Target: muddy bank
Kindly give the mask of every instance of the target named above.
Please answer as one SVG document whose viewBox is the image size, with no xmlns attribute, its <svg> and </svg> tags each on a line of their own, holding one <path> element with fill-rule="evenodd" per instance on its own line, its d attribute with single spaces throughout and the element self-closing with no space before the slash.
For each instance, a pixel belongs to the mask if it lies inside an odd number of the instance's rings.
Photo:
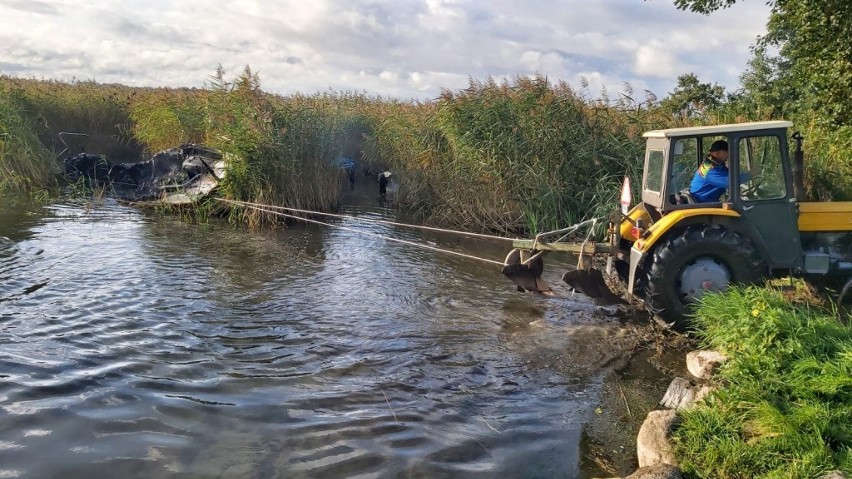
<svg viewBox="0 0 852 479">
<path fill-rule="evenodd" d="M 592 477 L 625 476 L 637 470 L 636 439 L 639 430 L 648 413 L 658 408 L 660 400 L 674 377 L 685 375 L 683 355 L 694 347 L 694 341 L 683 335 L 665 329 L 647 318 L 645 314 L 634 311 L 628 325 L 635 336 L 635 347 L 625 352 L 620 364 L 602 379 L 599 404 L 594 416 L 583 431 L 581 466 Z"/>
<path fill-rule="evenodd" d="M 590 414 L 584 417 L 580 448 L 580 477 L 607 477 L 628 475 L 637 469 L 636 436 L 648 412 L 659 407 L 659 402 L 673 378 L 684 375 L 683 355 L 694 347 L 694 341 L 653 321 L 646 312 L 634 306 L 600 307 L 583 296 L 573 298 L 554 298 L 541 312 L 543 318 L 530 322 L 505 323 L 503 328 L 508 340 L 523 349 L 514 351 L 528 360 L 527 366 L 536 370 L 550 370 L 559 376 L 569 377 L 577 383 L 592 383 L 576 394 L 585 394 L 592 401 Z M 545 312 L 560 301 L 564 301 L 565 316 Z M 521 309 L 530 308 L 526 302 L 518 300 L 514 307 Z M 511 302 L 505 309 L 513 309 Z M 530 317 L 526 311 L 521 317 Z"/>
</svg>

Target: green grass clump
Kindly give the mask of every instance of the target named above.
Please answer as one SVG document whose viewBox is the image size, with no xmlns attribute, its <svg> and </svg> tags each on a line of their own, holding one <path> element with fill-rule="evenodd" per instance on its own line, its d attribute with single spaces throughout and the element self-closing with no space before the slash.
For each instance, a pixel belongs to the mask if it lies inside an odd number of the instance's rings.
<svg viewBox="0 0 852 479">
<path fill-rule="evenodd" d="M 750 288 L 733 290 L 723 295 L 710 295 L 703 299 L 693 321 L 706 346 L 727 353 L 731 358 L 720 371 L 721 389 L 706 403 L 683 413 L 683 424 L 675 433 L 676 450 L 684 471 L 694 477 L 723 478 L 810 478 L 835 469 L 852 472 L 852 329 L 838 321 L 835 315 L 803 305 L 790 304 L 779 292 L 771 289 Z"/>
</svg>

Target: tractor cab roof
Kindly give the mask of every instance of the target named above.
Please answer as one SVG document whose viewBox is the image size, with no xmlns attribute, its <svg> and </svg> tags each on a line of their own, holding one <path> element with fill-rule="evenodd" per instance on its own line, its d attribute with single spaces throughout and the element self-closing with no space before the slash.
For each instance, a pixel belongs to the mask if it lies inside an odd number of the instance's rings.
<svg viewBox="0 0 852 479">
<path fill-rule="evenodd" d="M 661 138 L 691 136 L 720 135 L 725 133 L 782 128 L 790 128 L 793 124 L 788 121 L 764 121 L 762 122 L 754 122 L 705 126 L 667 129 L 649 131 L 644 133 L 642 137 L 649 138 Z"/>
</svg>

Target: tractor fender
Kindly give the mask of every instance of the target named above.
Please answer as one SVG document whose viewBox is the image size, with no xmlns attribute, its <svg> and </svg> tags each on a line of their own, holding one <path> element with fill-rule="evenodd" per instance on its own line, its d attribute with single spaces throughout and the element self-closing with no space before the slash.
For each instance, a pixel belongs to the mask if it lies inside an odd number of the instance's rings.
<svg viewBox="0 0 852 479">
<path fill-rule="evenodd" d="M 690 225 L 697 224 L 723 224 L 732 225 L 742 216 L 737 212 L 731 209 L 721 208 L 698 208 L 694 209 L 686 209 L 673 211 L 667 214 L 648 228 L 641 238 L 634 242 L 630 251 L 628 277 L 627 294 L 632 295 L 635 288 L 637 272 L 644 259 L 654 248 L 657 244 L 671 232 L 677 232 Z"/>
</svg>

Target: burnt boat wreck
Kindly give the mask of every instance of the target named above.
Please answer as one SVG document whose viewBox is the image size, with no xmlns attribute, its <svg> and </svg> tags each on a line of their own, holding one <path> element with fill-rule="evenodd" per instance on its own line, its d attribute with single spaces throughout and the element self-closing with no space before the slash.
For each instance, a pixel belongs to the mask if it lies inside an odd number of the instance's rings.
<svg viewBox="0 0 852 479">
<path fill-rule="evenodd" d="M 226 164 L 224 156 L 220 151 L 203 145 L 187 144 L 158 152 L 149 160 L 132 163 L 122 163 L 110 164 L 104 156 L 86 153 L 82 153 L 66 158 L 63 162 L 65 176 L 70 183 L 84 181 L 91 187 L 107 187 L 112 194 L 120 200 L 134 203 L 149 204 L 182 205 L 191 204 L 213 192 L 224 177 Z"/>
</svg>

